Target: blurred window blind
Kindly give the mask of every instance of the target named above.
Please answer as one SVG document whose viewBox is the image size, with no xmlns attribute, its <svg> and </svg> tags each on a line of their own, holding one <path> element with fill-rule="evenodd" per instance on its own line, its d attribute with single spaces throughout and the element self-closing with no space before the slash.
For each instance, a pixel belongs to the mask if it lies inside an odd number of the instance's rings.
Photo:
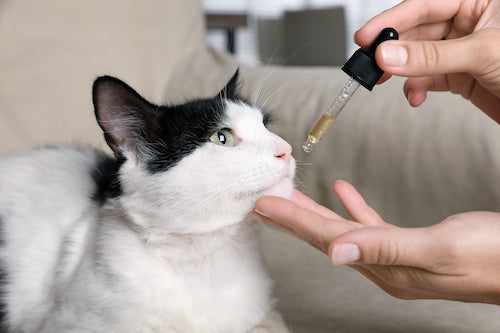
<svg viewBox="0 0 500 333">
<path fill-rule="evenodd" d="M 305 9 L 317 9 L 336 6 L 343 6 L 346 14 L 346 22 L 347 58 L 358 48 L 352 41 L 354 32 L 362 26 L 372 17 L 400 2 L 400 0 L 202 0 L 205 11 L 212 12 L 246 12 L 250 15 L 249 26 L 245 29 L 239 29 L 236 34 L 237 43 L 236 46 L 236 53 L 240 60 L 252 63 L 258 63 L 257 34 L 255 20 L 261 18 L 277 18 L 281 16 L 284 11 L 289 11 Z M 217 48 L 224 49 L 224 41 L 223 32 L 212 31 L 207 33 L 207 42 L 211 45 Z"/>
</svg>

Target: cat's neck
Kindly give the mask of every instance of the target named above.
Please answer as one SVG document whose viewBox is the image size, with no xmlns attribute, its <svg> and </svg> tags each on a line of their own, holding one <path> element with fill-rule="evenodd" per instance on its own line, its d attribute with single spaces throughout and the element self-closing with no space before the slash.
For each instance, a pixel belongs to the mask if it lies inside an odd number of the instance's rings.
<svg viewBox="0 0 500 333">
<path fill-rule="evenodd" d="M 146 224 L 140 219 L 147 218 L 139 214 L 132 214 L 115 201 L 111 201 L 102 208 L 101 218 L 106 221 L 102 224 L 116 225 L 121 232 L 125 232 L 131 237 L 135 237 L 142 246 L 152 252 L 155 257 L 167 260 L 187 263 L 192 261 L 197 262 L 216 256 L 221 253 L 230 253 L 234 256 L 252 251 L 258 251 L 259 246 L 258 233 L 259 225 L 256 219 L 251 217 L 246 218 L 239 222 L 204 233 L 185 233 L 167 232 L 168 228 L 154 229 L 142 227 Z M 169 221 L 163 221 L 166 225 Z"/>
</svg>

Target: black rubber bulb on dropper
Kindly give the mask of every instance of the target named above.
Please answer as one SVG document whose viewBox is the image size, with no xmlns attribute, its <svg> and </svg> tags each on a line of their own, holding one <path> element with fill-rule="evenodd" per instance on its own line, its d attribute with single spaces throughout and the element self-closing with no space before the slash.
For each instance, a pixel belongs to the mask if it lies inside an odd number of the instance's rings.
<svg viewBox="0 0 500 333">
<path fill-rule="evenodd" d="M 367 50 L 362 49 L 358 49 L 345 64 L 342 68 L 342 70 L 352 77 L 367 89 L 371 91 L 376 83 L 383 74 L 383 72 L 376 63 L 375 58 L 375 52 L 377 47 L 383 42 L 389 40 L 398 40 L 398 32 L 393 28 L 386 28 L 381 31 L 377 37 L 372 43 Z"/>
</svg>

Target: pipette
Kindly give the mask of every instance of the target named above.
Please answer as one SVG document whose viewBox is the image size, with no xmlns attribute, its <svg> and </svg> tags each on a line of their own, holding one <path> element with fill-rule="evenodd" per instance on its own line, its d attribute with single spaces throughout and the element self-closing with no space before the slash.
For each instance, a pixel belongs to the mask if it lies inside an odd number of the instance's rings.
<svg viewBox="0 0 500 333">
<path fill-rule="evenodd" d="M 341 91 L 334 100 L 331 105 L 318 121 L 309 133 L 306 141 L 302 147 L 306 153 L 310 153 L 314 145 L 319 142 L 328 129 L 342 110 L 348 101 L 356 91 L 360 85 L 371 91 L 378 80 L 382 77 L 383 71 L 377 65 L 375 61 L 375 51 L 379 44 L 385 41 L 398 39 L 398 34 L 396 30 L 392 28 L 384 28 L 367 50 L 358 49 L 344 65 L 341 69 L 351 77 L 348 80 Z"/>
</svg>

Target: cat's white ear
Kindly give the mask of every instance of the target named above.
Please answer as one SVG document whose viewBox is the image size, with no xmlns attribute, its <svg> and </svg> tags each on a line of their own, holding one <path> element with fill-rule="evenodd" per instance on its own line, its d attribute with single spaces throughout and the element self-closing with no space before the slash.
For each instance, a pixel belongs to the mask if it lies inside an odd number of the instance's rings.
<svg viewBox="0 0 500 333">
<path fill-rule="evenodd" d="M 126 151 L 131 152 L 137 155 L 141 150 L 142 146 L 146 143 L 146 137 L 147 133 L 155 130 L 154 128 L 157 123 L 157 107 L 147 101 L 134 90 L 122 81 L 113 77 L 108 76 L 104 76 L 96 79 L 93 86 L 93 100 L 97 122 L 102 129 L 107 143 L 113 151 L 117 157 L 122 157 Z"/>
</svg>

